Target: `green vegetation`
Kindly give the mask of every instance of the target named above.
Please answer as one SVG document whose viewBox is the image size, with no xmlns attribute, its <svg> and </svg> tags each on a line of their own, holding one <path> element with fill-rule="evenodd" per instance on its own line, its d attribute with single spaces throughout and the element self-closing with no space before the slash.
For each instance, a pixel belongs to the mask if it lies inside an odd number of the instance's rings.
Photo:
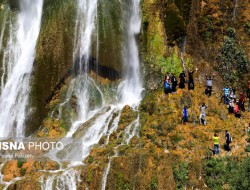
<svg viewBox="0 0 250 190">
<path fill-rule="evenodd" d="M 233 82 L 242 78 L 242 74 L 243 74 L 247 73 L 249 60 L 244 50 L 238 45 L 236 40 L 235 37 L 235 30 L 232 28 L 228 28 L 227 31 L 227 35 L 222 46 L 219 54 L 217 58 L 219 64 L 217 68 L 218 70 L 222 75 L 224 79 L 224 81 Z"/>
<path fill-rule="evenodd" d="M 183 137 L 177 134 L 174 135 L 170 137 L 172 143 L 175 144 L 176 144 L 184 139 Z"/>
<path fill-rule="evenodd" d="M 188 23 L 190 16 L 189 18 L 191 7 L 191 1 L 189 0 L 179 0 L 175 1 L 171 1 L 167 3 L 167 5 L 164 17 L 164 23 L 166 31 L 166 33 L 168 37 L 168 45 L 170 46 L 174 46 L 175 42 L 180 46 L 183 42 L 184 38 L 186 35 L 186 27 Z"/>
<path fill-rule="evenodd" d="M 150 185 L 148 189 L 153 190 L 158 190 L 158 178 L 156 174 L 152 179 L 150 183 Z"/>
<path fill-rule="evenodd" d="M 121 190 L 129 190 L 131 189 L 131 185 L 129 184 L 128 180 L 125 179 L 123 174 L 117 171 L 115 174 L 116 186 L 116 188 L 114 189 Z"/>
<path fill-rule="evenodd" d="M 182 65 L 182 61 L 181 60 L 178 56 L 177 51 L 174 51 L 174 52 L 171 57 L 167 57 L 167 58 L 162 57 L 160 61 L 161 65 L 162 71 L 163 74 L 168 73 L 173 73 L 177 76 L 181 73 L 183 69 Z"/>
<path fill-rule="evenodd" d="M 227 158 L 217 159 L 215 158 L 207 161 L 204 166 L 204 177 L 207 184 L 210 188 L 214 189 L 218 189 L 219 190 L 224 188 L 222 187 L 226 184 L 230 186 L 230 189 L 240 190 L 245 189 L 250 189 L 250 177 L 249 173 L 250 169 L 250 159 L 249 157 L 244 160 L 241 162 L 237 162 L 239 161 L 232 159 L 234 158 Z"/>
<path fill-rule="evenodd" d="M 90 183 L 93 179 L 93 170 L 91 169 L 88 170 L 87 178 L 87 182 Z"/>
<path fill-rule="evenodd" d="M 187 184 L 189 170 L 188 169 L 188 164 L 183 162 L 181 163 L 179 164 L 181 165 L 175 166 L 174 165 L 173 171 L 174 177 L 176 184 L 176 189 L 181 190 L 181 189 L 185 189 L 186 182 Z"/>
<path fill-rule="evenodd" d="M 246 152 L 250 152 L 250 145 L 247 145 L 245 149 Z"/>
<path fill-rule="evenodd" d="M 248 157 L 242 162 L 238 164 L 238 167 L 236 167 L 234 172 L 233 172 L 231 176 L 232 178 L 230 182 L 232 189 L 238 190 L 249 189 L 250 189 L 250 177 L 249 173 L 250 169 L 250 158 Z"/>
<path fill-rule="evenodd" d="M 88 159 L 88 163 L 93 163 L 94 159 L 92 156 L 89 156 Z"/>
<path fill-rule="evenodd" d="M 21 168 L 20 171 L 21 176 L 24 176 L 26 173 L 26 168 Z"/>
<path fill-rule="evenodd" d="M 21 168 L 23 165 L 24 163 L 25 165 L 26 161 L 25 159 L 18 159 L 17 164 L 18 168 Z"/>
<path fill-rule="evenodd" d="M 244 25 L 244 29 L 246 33 L 246 34 L 250 36 L 250 23 L 245 23 Z"/>
</svg>

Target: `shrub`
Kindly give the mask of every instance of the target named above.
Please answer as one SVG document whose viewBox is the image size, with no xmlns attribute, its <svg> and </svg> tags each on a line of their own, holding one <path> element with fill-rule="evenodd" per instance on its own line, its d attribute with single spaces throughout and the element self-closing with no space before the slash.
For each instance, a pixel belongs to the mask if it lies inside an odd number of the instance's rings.
<svg viewBox="0 0 250 190">
<path fill-rule="evenodd" d="M 163 74 L 168 73 L 173 73 L 178 77 L 181 72 L 182 72 L 183 68 L 181 59 L 179 58 L 177 52 L 175 51 L 172 55 L 172 56 L 166 58 L 162 57 L 161 61 L 161 65 L 162 71 L 161 71 Z"/>
<path fill-rule="evenodd" d="M 21 176 L 24 176 L 26 173 L 26 168 L 21 168 L 20 171 Z"/>
<path fill-rule="evenodd" d="M 219 190 L 222 189 L 223 185 L 228 184 L 231 180 L 232 177 L 235 177 L 231 174 L 236 170 L 237 170 L 237 163 L 233 160 L 230 158 L 225 158 L 221 159 L 211 159 L 206 162 L 204 168 L 204 173 L 205 171 L 204 177 L 208 186 L 213 189 Z"/>
<path fill-rule="evenodd" d="M 158 177 L 155 175 L 152 179 L 150 183 L 150 187 L 147 189 L 153 190 L 157 190 L 158 188 Z"/>
<path fill-rule="evenodd" d="M 246 152 L 250 152 L 250 145 L 246 146 L 245 150 Z"/>
<path fill-rule="evenodd" d="M 174 177 L 176 185 L 176 189 L 184 189 L 188 179 L 189 170 L 188 169 L 188 164 L 183 162 L 178 166 L 174 166 L 173 171 L 174 173 Z"/>
<path fill-rule="evenodd" d="M 239 166 L 232 174 L 233 177 L 230 182 L 232 189 L 238 190 L 249 189 L 250 189 L 250 177 L 249 173 L 250 169 L 250 159 L 248 156 L 243 162 L 239 163 Z"/>
<path fill-rule="evenodd" d="M 25 162 L 26 164 L 26 160 L 22 159 L 19 159 L 17 163 L 18 168 L 21 168 L 22 167 Z"/>
<path fill-rule="evenodd" d="M 225 81 L 232 82 L 233 82 L 237 79 L 240 79 L 242 76 L 242 74 L 246 73 L 248 68 L 248 59 L 247 55 L 244 50 L 240 47 L 239 46 L 235 38 L 235 31 L 232 27 L 227 30 L 227 35 L 222 46 L 219 55 L 218 53 L 217 59 L 219 63 L 217 69 L 222 75 Z"/>
<path fill-rule="evenodd" d="M 174 134 L 174 135 L 170 137 L 172 143 L 175 144 L 176 144 L 184 139 L 183 137 L 177 134 Z"/>
</svg>

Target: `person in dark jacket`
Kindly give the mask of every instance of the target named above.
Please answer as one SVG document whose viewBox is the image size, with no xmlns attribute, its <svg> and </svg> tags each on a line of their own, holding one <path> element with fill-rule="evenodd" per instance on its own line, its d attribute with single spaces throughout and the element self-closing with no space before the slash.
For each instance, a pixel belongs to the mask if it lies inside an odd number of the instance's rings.
<svg viewBox="0 0 250 190">
<path fill-rule="evenodd" d="M 176 92 L 176 88 L 178 84 L 178 82 L 175 75 L 176 74 L 172 74 L 171 80 L 172 86 L 172 92 L 175 93 Z"/>
<path fill-rule="evenodd" d="M 228 131 L 229 130 L 226 130 L 225 135 L 226 144 L 225 145 L 225 149 L 226 151 L 230 151 L 231 149 L 229 145 L 231 143 L 231 139 L 230 134 Z"/>
<path fill-rule="evenodd" d="M 194 90 L 194 81 L 193 76 L 194 72 L 198 70 L 196 67 L 195 71 L 188 71 L 189 80 L 188 81 L 188 90 Z"/>
<path fill-rule="evenodd" d="M 185 78 L 185 72 L 183 71 L 184 72 L 180 73 L 179 77 L 180 79 L 179 88 L 184 89 L 185 87 L 185 81 L 186 83 Z"/>
</svg>

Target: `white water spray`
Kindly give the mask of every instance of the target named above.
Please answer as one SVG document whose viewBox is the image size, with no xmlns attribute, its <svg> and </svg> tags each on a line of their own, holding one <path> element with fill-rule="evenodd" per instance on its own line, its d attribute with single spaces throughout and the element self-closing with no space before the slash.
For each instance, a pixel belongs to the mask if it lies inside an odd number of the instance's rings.
<svg viewBox="0 0 250 190">
<path fill-rule="evenodd" d="M 129 7 L 124 19 L 127 22 L 128 26 L 124 28 L 126 28 L 126 44 L 124 50 L 124 65 L 125 75 L 124 82 L 120 85 L 121 91 L 121 103 L 123 104 L 127 104 L 131 106 L 133 106 L 137 105 L 140 101 L 142 97 L 141 96 L 142 86 L 140 70 L 140 63 L 138 47 L 136 39 L 136 37 L 140 32 L 141 27 L 140 4 L 140 0 L 129 0 Z"/>
<path fill-rule="evenodd" d="M 16 29 L 11 35 L 8 43 L 10 47 L 5 50 L 8 51 L 3 53 L 9 56 L 8 62 L 4 62 L 3 68 L 4 67 L 8 69 L 6 78 L 6 82 L 1 92 L 0 99 L 0 127 L 1 125 L 0 137 L 6 137 L 10 136 L 23 137 L 24 135 L 25 121 L 27 112 L 27 108 L 28 100 L 30 89 L 30 78 L 33 66 L 34 59 L 35 55 L 35 50 L 37 39 L 39 34 L 42 14 L 43 0 L 20 0 L 20 12 L 18 13 L 17 20 Z M 16 39 L 12 39 L 13 36 Z"/>
<path fill-rule="evenodd" d="M 77 20 L 76 22 L 75 41 L 73 58 L 75 62 L 75 60 L 79 59 L 79 63 L 75 63 L 79 69 L 77 72 L 80 74 L 86 73 L 85 75 L 79 76 L 77 82 L 79 86 L 75 89 L 78 102 L 78 117 L 77 122 L 81 121 L 83 122 L 87 120 L 89 111 L 89 100 L 90 96 L 89 91 L 89 78 L 87 74 L 89 69 L 88 67 L 88 63 L 91 53 L 92 37 L 95 30 L 96 23 L 97 7 L 98 0 L 78 0 Z"/>
<path fill-rule="evenodd" d="M 136 0 L 129 2 L 129 8 L 125 14 L 130 16 L 125 19 L 128 25 L 125 32 L 126 36 L 126 45 L 124 49 L 124 64 L 125 71 L 124 80 L 118 88 L 120 99 L 119 105 L 108 105 L 104 103 L 99 109 L 95 111 L 95 114 L 91 113 L 89 106 L 90 97 L 90 78 L 87 74 L 88 70 L 88 60 L 91 54 L 91 49 L 93 33 L 95 30 L 97 5 L 98 1 L 96 0 L 78 0 L 78 13 L 76 25 L 76 32 L 74 56 L 74 60 L 83 55 L 84 59 L 81 58 L 78 66 L 79 70 L 78 75 L 74 81 L 72 93 L 75 93 L 78 103 L 78 118 L 73 123 L 67 137 L 73 137 L 77 134 L 77 139 L 82 142 L 81 152 L 81 159 L 84 160 L 90 153 L 93 146 L 97 144 L 104 135 L 106 138 L 105 147 L 109 142 L 109 138 L 112 133 L 117 130 L 122 108 L 127 104 L 133 107 L 137 106 L 142 98 L 141 95 L 142 86 L 140 74 L 140 64 L 138 46 L 137 47 L 136 37 L 140 32 L 141 23 L 140 12 L 140 1 Z M 126 127 L 121 145 L 128 144 L 133 136 L 137 135 L 139 124 L 139 115 L 138 118 Z M 68 169 L 65 169 L 65 172 L 53 178 L 48 178 L 56 183 L 56 189 L 68 189 L 67 180 L 64 178 Z M 108 175 L 110 170 L 112 157 L 105 171 L 102 183 L 102 189 L 105 189 Z M 70 156 L 79 154 L 79 147 L 73 147 L 68 153 L 69 158 Z M 69 187 L 75 189 L 77 181 L 74 175 L 70 183 L 75 182 Z M 51 183 L 48 183 L 46 189 L 52 189 Z M 118 155 L 117 150 L 115 156 Z M 60 181 L 60 185 L 56 182 Z M 107 111 L 102 112 L 103 109 Z"/>
</svg>

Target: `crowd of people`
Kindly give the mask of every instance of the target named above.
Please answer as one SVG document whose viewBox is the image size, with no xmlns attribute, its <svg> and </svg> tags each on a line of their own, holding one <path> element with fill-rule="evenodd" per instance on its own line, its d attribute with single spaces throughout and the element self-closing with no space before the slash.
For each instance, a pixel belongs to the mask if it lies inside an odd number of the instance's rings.
<svg viewBox="0 0 250 190">
<path fill-rule="evenodd" d="M 182 71 L 179 76 L 179 81 L 178 83 L 177 76 L 176 78 L 175 74 L 171 74 L 167 73 L 165 76 L 164 81 L 164 91 L 166 95 L 170 93 L 175 93 L 177 89 L 179 83 L 179 89 L 185 89 L 185 85 L 187 80 L 186 79 L 186 75 L 184 71 Z M 188 70 L 188 90 L 194 90 L 194 85 L 195 87 L 193 76 L 194 72 L 198 70 L 197 68 L 193 71 Z"/>
<path fill-rule="evenodd" d="M 241 112 L 245 112 L 245 103 L 248 98 L 248 110 L 250 113 L 250 81 L 248 81 L 246 96 L 243 92 L 239 92 L 238 100 L 236 94 L 236 88 L 234 87 L 225 86 L 223 90 L 224 93 L 221 99 L 227 106 L 229 114 L 234 114 L 236 118 L 241 118 Z M 176 93 L 176 91 L 178 84 L 180 89 L 184 89 L 187 82 L 188 84 L 188 90 L 194 90 L 195 85 L 193 76 L 194 72 L 198 70 L 197 68 L 193 71 L 188 70 L 188 81 L 186 81 L 186 76 L 184 71 L 180 73 L 179 78 L 179 83 L 175 75 L 176 74 L 172 74 L 166 73 L 164 81 L 164 91 L 167 96 L 170 93 Z M 212 95 L 212 89 L 213 81 L 215 74 L 211 76 L 206 74 L 206 84 L 205 93 L 208 97 Z M 200 107 L 199 123 L 203 125 L 207 125 L 206 114 L 206 110 L 208 106 L 204 102 Z M 225 150 L 230 151 L 231 149 L 229 145 L 232 141 L 232 138 L 229 132 L 226 129 L 225 136 Z M 213 150 L 214 154 L 219 154 L 220 150 L 219 149 L 219 136 L 215 133 L 213 137 L 214 144 L 214 148 Z M 186 124 L 188 121 L 188 109 L 185 105 L 182 110 L 182 124 Z"/>
<path fill-rule="evenodd" d="M 245 108 L 245 101 L 246 103 L 248 97 L 249 101 L 248 106 L 248 111 L 250 111 L 250 80 L 248 83 L 247 93 L 247 97 L 243 92 L 240 92 L 238 97 L 237 99 L 236 92 L 236 88 L 234 87 L 229 87 L 228 85 L 223 89 L 224 93 L 221 99 L 221 103 L 223 101 L 225 105 L 227 105 L 229 115 L 230 114 L 234 114 L 236 118 L 241 118 L 241 113 L 246 111 Z"/>
</svg>

